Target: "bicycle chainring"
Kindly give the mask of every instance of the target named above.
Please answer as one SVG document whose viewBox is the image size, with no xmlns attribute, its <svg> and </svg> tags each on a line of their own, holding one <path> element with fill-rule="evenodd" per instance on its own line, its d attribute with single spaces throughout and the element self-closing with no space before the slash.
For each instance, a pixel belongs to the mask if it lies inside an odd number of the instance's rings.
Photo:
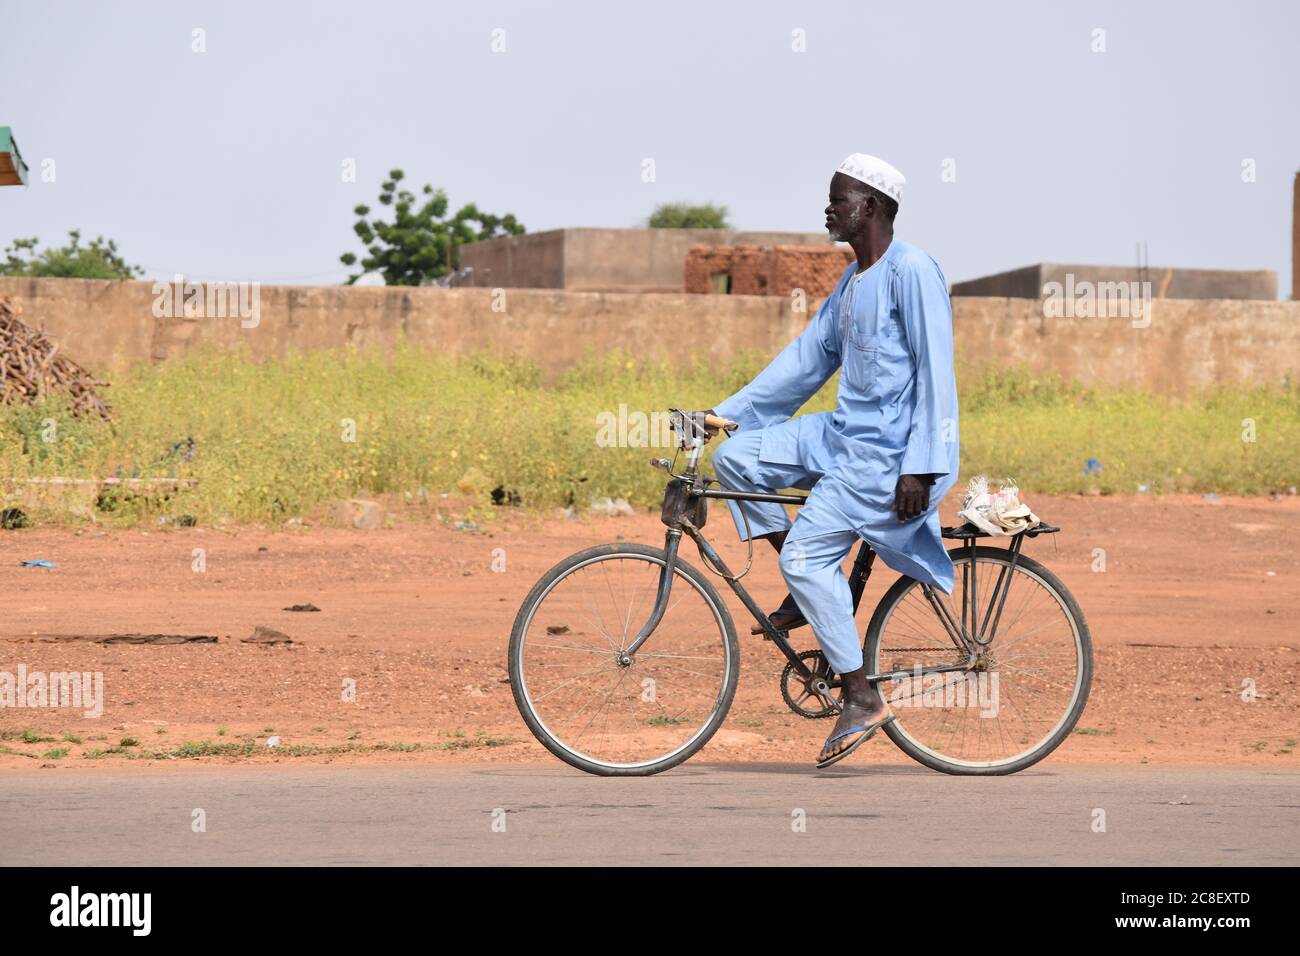
<svg viewBox="0 0 1300 956">
<path fill-rule="evenodd" d="M 784 701 L 793 712 L 807 719 L 822 719 L 834 716 L 838 713 L 823 697 L 813 691 L 808 682 L 796 671 L 793 663 L 787 663 L 781 674 L 781 690 Z M 813 674 L 815 678 L 823 678 L 832 689 L 840 687 L 840 677 L 833 672 L 823 653 L 819 650 L 801 652 L 797 657 Z"/>
</svg>

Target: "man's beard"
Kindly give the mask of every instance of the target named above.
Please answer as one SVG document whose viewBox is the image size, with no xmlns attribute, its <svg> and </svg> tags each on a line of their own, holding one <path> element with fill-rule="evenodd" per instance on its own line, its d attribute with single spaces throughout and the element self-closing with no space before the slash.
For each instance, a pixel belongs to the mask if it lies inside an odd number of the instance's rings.
<svg viewBox="0 0 1300 956">
<path fill-rule="evenodd" d="M 846 220 L 836 219 L 835 223 L 828 230 L 832 241 L 843 242 L 849 242 L 851 237 L 857 234 L 860 230 L 861 218 L 855 215 Z"/>
</svg>

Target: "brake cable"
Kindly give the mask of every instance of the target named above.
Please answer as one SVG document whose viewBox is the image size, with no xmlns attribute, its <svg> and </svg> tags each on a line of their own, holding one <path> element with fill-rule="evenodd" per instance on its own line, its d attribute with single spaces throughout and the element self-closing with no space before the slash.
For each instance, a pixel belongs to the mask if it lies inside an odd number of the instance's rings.
<svg viewBox="0 0 1300 956">
<path fill-rule="evenodd" d="M 734 576 L 727 575 L 714 565 L 703 549 L 699 549 L 700 560 L 710 572 L 723 579 L 734 583 L 739 581 L 748 574 L 752 567 L 753 555 L 753 540 L 752 531 L 747 514 L 743 506 L 744 502 L 737 499 L 736 503 L 745 527 L 747 550 L 747 560 L 744 569 L 738 574 Z M 704 479 L 705 486 L 710 483 L 716 482 L 716 479 Z"/>
</svg>

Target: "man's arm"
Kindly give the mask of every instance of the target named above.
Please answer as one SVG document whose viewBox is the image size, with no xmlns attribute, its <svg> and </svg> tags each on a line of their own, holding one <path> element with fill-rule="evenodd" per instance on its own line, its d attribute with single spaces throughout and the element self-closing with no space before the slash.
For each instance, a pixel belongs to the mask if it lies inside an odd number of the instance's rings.
<svg viewBox="0 0 1300 956">
<path fill-rule="evenodd" d="M 840 365 L 840 346 L 837 322 L 839 296 L 844 284 L 844 276 L 804 331 L 794 340 L 751 382 L 739 391 L 713 408 L 717 415 L 737 422 L 742 429 L 766 427 L 787 420 L 820 389 Z"/>
<path fill-rule="evenodd" d="M 957 399 L 955 382 L 951 306 L 944 279 L 936 264 L 927 263 L 921 267 L 909 266 L 901 277 L 900 311 L 910 353 L 916 369 L 914 409 L 894 505 L 900 520 L 907 520 L 928 511 L 930 488 L 934 481 L 951 472 L 950 453 L 957 438 Z"/>
</svg>

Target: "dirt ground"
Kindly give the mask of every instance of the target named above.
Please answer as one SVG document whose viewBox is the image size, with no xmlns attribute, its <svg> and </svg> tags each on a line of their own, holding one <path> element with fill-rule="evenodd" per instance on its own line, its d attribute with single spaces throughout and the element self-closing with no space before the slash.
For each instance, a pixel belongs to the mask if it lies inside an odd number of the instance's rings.
<svg viewBox="0 0 1300 956">
<path fill-rule="evenodd" d="M 521 598 L 545 570 L 578 548 L 618 540 L 663 543 L 657 513 L 618 518 L 539 516 L 503 509 L 480 529 L 460 530 L 418 514 L 397 513 L 392 527 L 367 531 L 311 526 L 289 529 L 45 530 L 0 531 L 0 671 L 101 671 L 106 685 L 103 715 L 92 719 L 68 709 L 0 708 L 0 767 L 88 768 L 158 763 L 139 755 L 191 743 L 248 744 L 252 754 L 174 761 L 175 765 L 235 761 L 259 764 L 552 761 L 518 717 L 507 681 L 505 646 Z M 1054 569 L 1081 602 L 1094 636 L 1096 672 L 1091 697 L 1078 729 L 1047 762 L 1299 768 L 1300 580 L 1300 499 L 1036 497 L 1029 503 L 1063 533 L 1027 542 L 1026 551 Z M 784 708 L 777 680 L 783 661 L 773 647 L 747 634 L 749 621 L 738 601 L 728 595 L 743 647 L 740 688 L 727 722 L 696 760 L 811 762 L 828 724 L 803 720 Z M 764 549 L 746 584 L 770 608 L 785 594 L 772 554 Z M 133 632 L 217 636 L 217 642 L 170 645 L 100 644 L 93 637 Z M 736 568 L 745 557 L 724 514 L 716 509 L 706 531 Z M 896 574 L 878 564 L 860 611 L 861 624 Z M 894 762 L 904 758 L 883 735 L 858 752 L 857 761 Z M 292 635 L 291 647 L 241 644 L 259 624 Z M 943 503 L 944 524 L 955 524 L 956 496 Z M 356 702 L 341 699 L 344 678 L 356 680 Z M 55 562 L 56 569 L 20 567 L 34 558 Z M 195 549 L 203 549 L 206 571 L 194 571 Z M 281 610 L 310 601 L 320 613 Z M 1255 700 L 1242 699 L 1247 681 L 1254 682 Z M 813 645 L 805 629 L 795 643 Z"/>
</svg>

